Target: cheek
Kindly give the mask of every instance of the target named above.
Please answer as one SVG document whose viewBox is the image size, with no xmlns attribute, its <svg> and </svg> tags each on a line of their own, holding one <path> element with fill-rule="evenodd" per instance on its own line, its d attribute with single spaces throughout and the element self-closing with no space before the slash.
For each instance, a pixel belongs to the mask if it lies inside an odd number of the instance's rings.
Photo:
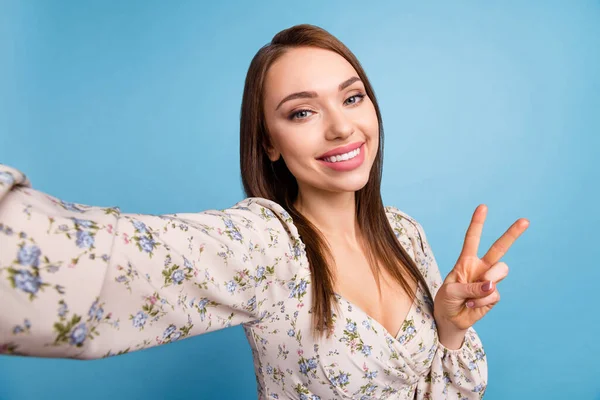
<svg viewBox="0 0 600 400">
<path fill-rule="evenodd" d="M 374 105 L 369 101 L 369 107 L 365 107 L 368 111 L 365 117 L 365 123 L 367 126 L 366 130 L 371 137 L 378 138 L 379 132 L 379 123 L 377 117 L 376 111 Z"/>
<path fill-rule="evenodd" d="M 371 102 L 369 107 L 364 107 L 364 112 L 360 116 L 358 122 L 360 129 L 370 142 L 372 148 L 376 148 L 378 144 L 379 138 L 379 123 L 377 119 L 377 115 L 374 107 Z"/>
<path fill-rule="evenodd" d="M 287 163 L 295 162 L 296 163 L 302 160 L 311 159 L 318 150 L 319 142 L 318 137 L 310 132 L 312 131 L 306 127 L 300 127 L 288 126 L 283 129 L 278 129 L 276 133 L 273 136 L 279 150 L 282 154 Z"/>
</svg>

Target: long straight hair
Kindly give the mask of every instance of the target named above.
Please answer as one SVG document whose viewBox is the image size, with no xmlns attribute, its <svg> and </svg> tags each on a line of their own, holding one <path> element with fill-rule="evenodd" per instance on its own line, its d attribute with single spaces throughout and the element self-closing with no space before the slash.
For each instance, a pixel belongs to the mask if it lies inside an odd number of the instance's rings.
<svg viewBox="0 0 600 400">
<path fill-rule="evenodd" d="M 324 331 L 331 332 L 333 325 L 331 305 L 338 306 L 335 296 L 333 271 L 330 265 L 331 252 L 322 233 L 293 206 L 298 194 L 298 183 L 281 157 L 275 162 L 271 162 L 266 151 L 271 145 L 264 116 L 264 85 L 267 72 L 272 64 L 290 49 L 298 47 L 309 46 L 333 51 L 347 60 L 354 68 L 365 86 L 366 92 L 374 106 L 379 124 L 379 147 L 366 185 L 355 193 L 357 223 L 364 239 L 362 246 L 368 261 L 377 278 L 379 289 L 379 264 L 393 276 L 414 301 L 416 295 L 408 281 L 418 282 L 432 299 L 431 293 L 416 264 L 399 243 L 387 218 L 380 191 L 383 157 L 383 131 L 381 113 L 371 85 L 357 58 L 344 44 L 324 29 L 303 23 L 284 30 L 276 34 L 270 43 L 262 47 L 253 58 L 246 76 L 241 108 L 240 129 L 240 160 L 243 186 L 247 197 L 261 197 L 274 201 L 286 209 L 292 218 L 304 243 L 312 277 L 313 291 L 313 334 L 320 336 Z"/>
</svg>

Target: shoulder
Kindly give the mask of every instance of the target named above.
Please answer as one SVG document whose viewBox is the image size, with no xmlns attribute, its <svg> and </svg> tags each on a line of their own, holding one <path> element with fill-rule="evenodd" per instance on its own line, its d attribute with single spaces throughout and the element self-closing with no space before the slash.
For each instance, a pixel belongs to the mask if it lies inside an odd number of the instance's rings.
<svg viewBox="0 0 600 400">
<path fill-rule="evenodd" d="M 12 167 L 0 163 L 0 199 L 14 187 L 17 186 L 31 187 L 30 183 L 26 175 L 22 172 Z"/>
<path fill-rule="evenodd" d="M 426 251 L 427 241 L 423 228 L 419 222 L 410 215 L 403 211 L 393 206 L 385 206 L 385 211 L 391 226 L 398 240 L 408 249 L 414 249 L 414 254 L 416 258 L 420 253 L 424 255 Z"/>
<path fill-rule="evenodd" d="M 419 236 L 422 232 L 422 228 L 418 221 L 405 212 L 393 206 L 385 206 L 384 208 L 389 221 L 397 236 L 403 233 L 409 234 L 409 236 Z"/>
<path fill-rule="evenodd" d="M 287 248 L 288 256 L 307 268 L 308 266 L 305 255 L 305 245 L 300 236 L 299 232 L 290 215 L 281 205 L 274 201 L 265 198 L 257 197 L 248 197 L 224 211 L 229 214 L 235 214 L 249 218 L 261 225 L 264 238 L 269 237 L 271 241 L 275 241 L 280 246 L 284 243 Z"/>
<path fill-rule="evenodd" d="M 248 212 L 256 215 L 265 220 L 270 220 L 274 218 L 278 219 L 285 224 L 293 224 L 292 218 L 286 210 L 279 204 L 274 201 L 265 198 L 257 197 L 249 197 L 240 201 L 227 210 L 236 210 L 244 212 Z"/>
</svg>

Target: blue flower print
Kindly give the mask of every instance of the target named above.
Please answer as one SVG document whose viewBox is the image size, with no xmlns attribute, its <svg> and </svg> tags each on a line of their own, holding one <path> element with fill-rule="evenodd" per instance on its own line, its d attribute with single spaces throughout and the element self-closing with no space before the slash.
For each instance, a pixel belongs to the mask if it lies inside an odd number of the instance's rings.
<svg viewBox="0 0 600 400">
<path fill-rule="evenodd" d="M 289 329 L 287 333 L 288 333 L 288 336 L 293 337 L 295 334 L 295 330 L 293 329 Z"/>
<path fill-rule="evenodd" d="M 210 301 L 208 300 L 210 299 L 204 298 L 203 299 L 199 301 L 198 306 L 198 308 L 202 309 L 205 308 L 206 304 Z"/>
<path fill-rule="evenodd" d="M 25 292 L 32 294 L 36 294 L 42 284 L 41 278 L 39 276 L 35 276 L 28 271 L 22 270 L 18 270 L 14 277 L 13 276 L 15 286 L 19 289 Z"/>
<path fill-rule="evenodd" d="M 170 338 L 171 342 L 173 342 L 177 340 L 181 337 L 182 333 L 178 331 L 179 332 L 175 332 Z"/>
<path fill-rule="evenodd" d="M 175 284 L 181 284 L 185 278 L 185 273 L 181 270 L 176 270 L 172 273 L 171 278 Z"/>
<path fill-rule="evenodd" d="M 156 242 L 150 237 L 148 236 L 141 236 L 139 240 L 139 244 L 144 251 L 150 254 L 153 250 Z"/>
<path fill-rule="evenodd" d="M 93 318 L 96 316 L 98 304 L 99 303 L 97 299 L 96 301 L 94 301 L 90 308 L 88 312 L 88 316 L 91 318 Z"/>
<path fill-rule="evenodd" d="M 362 351 L 362 353 L 366 356 L 372 355 L 371 354 L 372 347 L 369 345 L 364 345 Z"/>
<path fill-rule="evenodd" d="M 74 218 L 72 218 L 72 219 L 76 225 L 81 226 L 79 227 L 89 228 L 93 225 L 93 221 L 80 219 Z"/>
<path fill-rule="evenodd" d="M 232 233 L 232 237 L 234 240 L 241 241 L 243 238 L 239 231 L 235 230 Z"/>
<path fill-rule="evenodd" d="M 372 371 L 366 374 L 365 377 L 368 379 L 373 379 L 377 377 L 378 373 L 377 369 L 376 371 Z"/>
<path fill-rule="evenodd" d="M 484 385 L 482 384 L 478 384 L 478 385 L 474 387 L 472 391 L 477 393 L 481 392 L 484 388 Z"/>
<path fill-rule="evenodd" d="M 133 220 L 132 223 L 134 227 L 138 232 L 142 233 L 146 233 L 147 231 L 146 225 L 142 222 L 141 221 Z"/>
<path fill-rule="evenodd" d="M 356 324 L 355 322 L 351 322 L 346 325 L 346 330 L 348 330 L 348 332 L 353 333 L 356 331 Z"/>
<path fill-rule="evenodd" d="M 94 239 L 92 235 L 88 232 L 79 230 L 81 231 L 77 231 L 77 238 L 76 243 L 79 248 L 90 248 L 94 243 Z"/>
<path fill-rule="evenodd" d="M 270 218 L 274 218 L 275 216 L 271 210 L 267 209 L 265 209 L 265 215 Z"/>
<path fill-rule="evenodd" d="M 407 329 L 407 334 L 410 335 L 411 335 L 417 331 L 415 330 L 414 326 L 409 326 Z"/>
<path fill-rule="evenodd" d="M 260 279 L 263 275 L 264 277 L 265 267 L 263 266 L 259 266 L 257 270 L 257 278 Z"/>
<path fill-rule="evenodd" d="M 300 368 L 300 372 L 305 375 L 307 375 L 309 371 L 316 371 L 317 365 L 316 359 L 315 358 L 311 358 L 307 360 L 302 358 L 299 362 Z"/>
<path fill-rule="evenodd" d="M 291 292 L 289 296 L 291 298 L 298 296 L 299 297 L 305 294 L 306 293 L 307 283 L 303 278 L 294 288 Z"/>
<path fill-rule="evenodd" d="M 39 259 L 41 252 L 39 248 L 34 245 L 29 246 L 22 246 L 18 253 L 17 257 L 18 263 L 24 266 L 29 266 L 37 268 L 39 265 Z"/>
<path fill-rule="evenodd" d="M 192 268 L 193 270 L 193 266 L 191 262 L 185 257 L 184 258 L 184 267 L 191 270 Z"/>
<path fill-rule="evenodd" d="M 247 304 L 250 309 L 253 310 L 256 308 L 256 296 L 254 296 L 248 300 Z"/>
<path fill-rule="evenodd" d="M 168 328 L 164 331 L 163 336 L 163 340 L 167 338 L 176 330 L 176 326 L 172 324 L 167 327 Z"/>
<path fill-rule="evenodd" d="M 232 281 L 227 282 L 227 291 L 231 293 L 233 293 L 235 290 L 237 286 L 237 285 L 235 281 L 231 280 Z"/>
<path fill-rule="evenodd" d="M 477 349 L 479 350 L 476 350 L 475 355 L 477 360 L 483 360 L 484 356 L 484 354 L 482 350 L 481 349 Z"/>
<path fill-rule="evenodd" d="M 295 245 L 293 249 L 294 256 L 296 257 L 300 257 L 301 253 L 301 250 L 299 245 Z"/>
<path fill-rule="evenodd" d="M 67 304 L 63 302 L 59 308 L 58 313 L 58 314 L 60 317 L 64 317 L 67 314 L 68 310 Z"/>
<path fill-rule="evenodd" d="M 343 385 L 348 384 L 349 380 L 348 378 L 348 374 L 344 373 L 341 373 L 338 378 L 338 380 L 339 384 L 343 386 Z"/>
<path fill-rule="evenodd" d="M 60 203 L 66 210 L 76 212 L 82 212 L 84 211 L 79 208 L 73 203 L 72 202 L 60 201 Z"/>
<path fill-rule="evenodd" d="M 70 344 L 75 345 L 81 345 L 84 341 L 86 337 L 88 331 L 86 326 L 85 323 L 81 323 L 75 327 L 71 333 L 69 337 L 70 341 L 69 339 Z"/>
<path fill-rule="evenodd" d="M 371 327 L 370 322 L 368 320 L 364 320 L 362 323 L 362 324 L 368 331 Z"/>
<path fill-rule="evenodd" d="M 235 227 L 232 221 L 233 220 L 228 219 L 224 219 L 224 223 L 227 228 L 230 229 L 235 229 Z"/>
<path fill-rule="evenodd" d="M 133 319 L 133 326 L 136 328 L 142 328 L 145 324 L 148 317 L 149 316 L 145 313 L 141 311 L 139 311 L 135 316 Z"/>
<path fill-rule="evenodd" d="M 1 171 L 3 172 L 0 172 L 0 183 L 9 186 L 13 185 L 14 181 L 15 181 L 13 175 L 5 171 Z"/>
</svg>

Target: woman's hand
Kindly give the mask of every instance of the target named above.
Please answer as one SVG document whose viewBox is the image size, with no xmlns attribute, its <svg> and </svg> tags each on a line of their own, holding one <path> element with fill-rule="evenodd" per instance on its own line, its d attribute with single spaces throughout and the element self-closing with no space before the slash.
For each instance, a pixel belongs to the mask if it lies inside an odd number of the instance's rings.
<svg viewBox="0 0 600 400">
<path fill-rule="evenodd" d="M 447 338 L 459 332 L 464 332 L 476 322 L 489 312 L 500 299 L 496 284 L 505 278 L 508 273 L 508 266 L 504 263 L 499 261 L 515 241 L 529 227 L 529 221 L 523 218 L 519 219 L 493 244 L 484 257 L 480 259 L 477 254 L 484 222 L 487 214 L 487 209 L 486 205 L 480 205 L 476 209 L 466 234 L 462 251 L 455 266 L 446 278 L 437 293 L 434 302 L 434 317 L 439 328 Z M 443 343 L 442 334 L 440 331 L 440 339 Z"/>
</svg>

